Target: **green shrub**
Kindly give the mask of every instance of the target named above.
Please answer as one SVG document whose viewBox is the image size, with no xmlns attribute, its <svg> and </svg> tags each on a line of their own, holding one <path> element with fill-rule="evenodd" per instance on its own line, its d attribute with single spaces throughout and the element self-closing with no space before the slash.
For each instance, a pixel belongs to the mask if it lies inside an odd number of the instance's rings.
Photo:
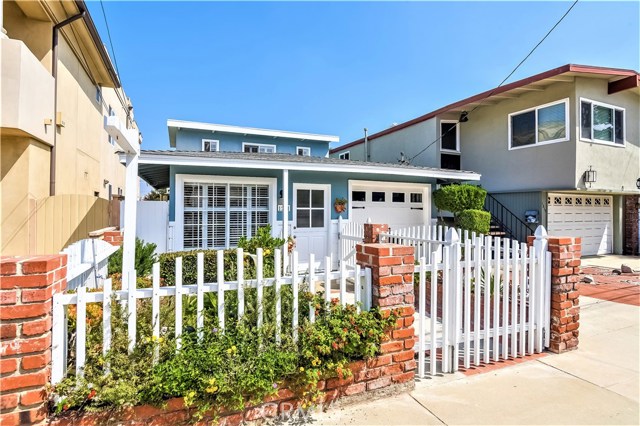
<svg viewBox="0 0 640 426">
<path fill-rule="evenodd" d="M 155 251 L 157 246 L 153 243 L 145 243 L 143 240 L 136 238 L 135 247 L 135 269 L 138 277 L 144 277 L 150 275 L 152 271 L 152 266 L 156 261 L 157 257 Z M 123 248 L 122 246 L 109 258 L 108 267 L 108 274 L 121 273 L 122 269 Z"/>
<path fill-rule="evenodd" d="M 486 196 L 486 190 L 478 186 L 466 184 L 454 184 L 441 187 L 433 193 L 434 203 L 438 209 L 452 212 L 455 216 L 462 211 L 471 209 L 476 210 L 482 210 Z"/>
<path fill-rule="evenodd" d="M 481 234 L 488 234 L 490 227 L 491 215 L 488 211 L 469 209 L 458 213 L 455 218 L 456 226 L 464 230 L 468 230 L 470 232 L 474 232 Z"/>
</svg>

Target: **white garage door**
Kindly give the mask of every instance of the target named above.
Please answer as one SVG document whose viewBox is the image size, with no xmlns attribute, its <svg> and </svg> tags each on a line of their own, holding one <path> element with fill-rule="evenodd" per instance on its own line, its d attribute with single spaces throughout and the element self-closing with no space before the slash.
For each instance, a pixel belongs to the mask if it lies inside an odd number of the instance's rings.
<svg viewBox="0 0 640 426">
<path fill-rule="evenodd" d="M 608 196 L 588 195 L 548 194 L 548 233 L 551 235 L 577 237 L 582 237 L 582 255 L 596 255 L 612 253 L 613 249 L 613 241 L 612 237 L 613 229 L 612 197 Z"/>
<path fill-rule="evenodd" d="M 406 184 L 393 184 L 382 182 L 351 182 L 350 206 L 351 220 L 357 223 L 365 223 L 369 219 L 374 223 L 388 224 L 392 228 L 396 229 L 407 226 L 429 224 L 430 214 L 430 201 L 429 197 L 430 185 Z"/>
</svg>

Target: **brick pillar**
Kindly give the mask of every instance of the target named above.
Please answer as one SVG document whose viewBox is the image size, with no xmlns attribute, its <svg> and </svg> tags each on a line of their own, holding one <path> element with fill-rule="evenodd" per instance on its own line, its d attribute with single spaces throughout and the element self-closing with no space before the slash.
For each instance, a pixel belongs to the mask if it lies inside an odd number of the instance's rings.
<svg viewBox="0 0 640 426">
<path fill-rule="evenodd" d="M 550 329 L 551 333 L 549 350 L 556 353 L 577 349 L 578 345 L 580 308 L 579 303 L 579 289 L 581 257 L 581 237 L 548 237 L 548 248 L 552 255 L 551 288 L 551 324 Z"/>
<path fill-rule="evenodd" d="M 54 294 L 62 292 L 66 287 L 66 255 L 52 255 L 28 257 L 0 257 L 0 425 L 34 424 L 44 420 L 47 414 L 45 386 L 50 380 L 52 312 L 52 299 Z"/>
<path fill-rule="evenodd" d="M 121 246 L 123 242 L 123 231 L 119 230 L 111 230 L 113 231 L 108 231 L 104 232 L 103 237 L 104 241 L 114 246 Z"/>
<path fill-rule="evenodd" d="M 413 387 L 416 363 L 414 356 L 415 333 L 413 325 L 414 303 L 413 275 L 414 267 L 414 247 L 385 243 L 366 243 L 356 245 L 357 263 L 363 267 L 372 268 L 372 306 L 380 308 L 382 312 L 396 310 L 401 314 L 394 328 L 389 334 L 389 339 L 381 345 L 381 358 L 388 359 L 391 363 L 384 368 L 380 382 L 369 385 L 379 387 L 397 383 L 410 382 L 409 387 Z M 389 228 L 385 225 L 365 225 L 365 235 L 367 235 L 367 227 L 378 232 Z M 369 231 L 369 236 L 376 235 L 375 231 Z"/>
<path fill-rule="evenodd" d="M 388 224 L 370 224 L 368 223 L 364 225 L 364 238 L 363 242 L 366 244 L 371 243 L 376 243 L 380 242 L 380 238 L 379 234 L 382 233 L 388 232 L 389 228 Z"/>
</svg>

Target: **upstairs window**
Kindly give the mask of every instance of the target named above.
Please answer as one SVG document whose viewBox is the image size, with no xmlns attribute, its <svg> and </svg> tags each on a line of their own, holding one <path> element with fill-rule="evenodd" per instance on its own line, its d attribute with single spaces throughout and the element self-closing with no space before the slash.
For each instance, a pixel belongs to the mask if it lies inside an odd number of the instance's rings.
<svg viewBox="0 0 640 426">
<path fill-rule="evenodd" d="M 625 137 L 625 128 L 624 124 L 625 118 L 625 109 L 585 99 L 581 99 L 580 105 L 581 117 L 581 139 L 592 141 L 605 142 L 620 145 L 624 145 Z"/>
<path fill-rule="evenodd" d="M 112 105 L 108 105 L 108 116 L 114 116 L 116 115 L 115 112 L 111 106 Z M 109 134 L 107 134 L 108 138 L 108 142 L 112 145 L 115 146 L 115 139 Z M 105 122 L 106 124 L 106 120 L 105 118 Z"/>
<path fill-rule="evenodd" d="M 310 147 L 306 147 L 298 146 L 296 150 L 298 156 L 310 156 L 311 154 L 311 152 Z"/>
<path fill-rule="evenodd" d="M 217 140 L 203 139 L 202 142 L 202 151 L 207 152 L 215 152 L 219 151 L 219 141 Z"/>
<path fill-rule="evenodd" d="M 346 160 L 350 160 L 350 151 L 346 151 L 348 152 L 340 153 L 339 155 L 339 159 Z"/>
<path fill-rule="evenodd" d="M 276 145 L 265 144 L 243 143 L 243 152 L 248 153 L 276 153 Z"/>
<path fill-rule="evenodd" d="M 510 114 L 509 115 L 509 149 L 513 149 L 557 142 L 567 141 L 569 124 L 568 121 L 568 99 L 563 100 Z"/>
<path fill-rule="evenodd" d="M 457 126 L 457 121 L 448 121 L 442 120 L 440 125 L 441 133 L 441 151 L 450 152 L 460 153 L 460 149 L 459 136 Z"/>
</svg>

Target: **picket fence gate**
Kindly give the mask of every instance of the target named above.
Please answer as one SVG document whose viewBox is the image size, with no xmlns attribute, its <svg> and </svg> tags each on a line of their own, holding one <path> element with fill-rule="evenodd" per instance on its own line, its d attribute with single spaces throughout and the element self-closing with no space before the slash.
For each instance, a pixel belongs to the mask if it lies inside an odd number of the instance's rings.
<svg viewBox="0 0 640 426">
<path fill-rule="evenodd" d="M 120 248 L 102 240 L 94 238 L 78 241 L 65 248 L 61 253 L 67 254 L 67 290 L 74 290 L 82 286 L 87 286 L 90 288 L 97 288 L 102 286 L 103 281 L 107 276 L 108 258 Z"/>
<path fill-rule="evenodd" d="M 297 327 L 299 322 L 298 299 L 300 286 L 304 281 L 308 284 L 310 292 L 314 293 L 322 287 L 331 291 L 324 291 L 325 301 L 337 298 L 341 304 L 356 304 L 366 310 L 371 308 L 371 271 L 356 265 L 353 270 L 347 270 L 343 264 L 339 271 L 331 271 L 331 257 L 325 257 L 324 271 L 318 273 L 312 268 L 303 273 L 299 272 L 298 252 L 294 251 L 290 254 L 292 266 L 290 275 L 283 274 L 282 260 L 283 256 L 280 250 L 274 251 L 275 277 L 264 277 L 263 249 L 256 249 L 256 279 L 244 279 L 244 252 L 240 247 L 237 251 L 237 281 L 224 281 L 224 250 L 217 251 L 217 282 L 204 282 L 204 253 L 197 253 L 197 278 L 195 283 L 183 283 L 182 257 L 176 258 L 175 286 L 160 286 L 160 263 L 154 263 L 152 270 L 152 287 L 112 291 L 112 280 L 107 278 L 101 291 L 87 292 L 86 286 L 80 286 L 74 294 L 55 294 L 53 300 L 52 360 L 52 384 L 58 383 L 67 375 L 68 327 L 67 306 L 76 305 L 75 372 L 77 377 L 82 377 L 86 360 L 87 318 L 87 303 L 102 303 L 103 349 L 105 356 L 112 345 L 111 317 L 113 300 L 127 305 L 129 350 L 133 350 L 136 340 L 136 299 L 152 299 L 152 336 L 160 337 L 160 298 L 165 297 L 174 297 L 176 342 L 179 349 L 183 325 L 182 298 L 175 295 L 196 297 L 196 331 L 201 338 L 204 324 L 204 293 L 214 292 L 218 294 L 218 301 L 224 301 L 224 292 L 237 291 L 239 319 L 243 316 L 245 308 L 244 291 L 249 288 L 257 288 L 257 322 L 259 327 L 263 321 L 262 302 L 264 288 L 274 286 L 276 297 L 275 315 L 276 319 L 276 340 L 280 341 L 282 310 L 280 288 L 291 285 L 293 295 L 292 330 L 293 338 L 297 340 Z M 217 303 L 218 326 L 222 331 L 225 327 L 225 303 Z M 309 320 L 314 321 L 315 309 L 309 309 Z M 331 290 L 331 282 L 337 283 L 337 290 Z M 310 254 L 310 265 L 314 265 L 314 255 Z M 353 291 L 348 291 L 348 284 L 353 286 Z"/>
<path fill-rule="evenodd" d="M 417 309 L 417 340 L 415 348 L 418 354 L 418 377 L 423 378 L 441 373 L 452 373 L 464 368 L 541 352 L 550 344 L 551 253 L 547 251 L 546 230 L 539 226 L 533 248 L 514 240 L 465 233 L 462 241 L 454 228 L 447 229 L 444 241 L 421 239 L 417 236 L 406 236 L 406 231 L 398 231 L 394 238 L 399 241 L 412 242 L 419 260 L 414 272 L 418 274 Z M 437 246 L 431 253 L 425 251 Z"/>
<path fill-rule="evenodd" d="M 364 224 L 355 222 L 344 221 L 340 216 L 338 222 L 338 227 L 339 231 L 338 236 L 338 257 L 340 266 L 344 264 L 347 269 L 354 269 L 356 265 L 356 245 L 363 242 L 364 236 Z"/>
</svg>

